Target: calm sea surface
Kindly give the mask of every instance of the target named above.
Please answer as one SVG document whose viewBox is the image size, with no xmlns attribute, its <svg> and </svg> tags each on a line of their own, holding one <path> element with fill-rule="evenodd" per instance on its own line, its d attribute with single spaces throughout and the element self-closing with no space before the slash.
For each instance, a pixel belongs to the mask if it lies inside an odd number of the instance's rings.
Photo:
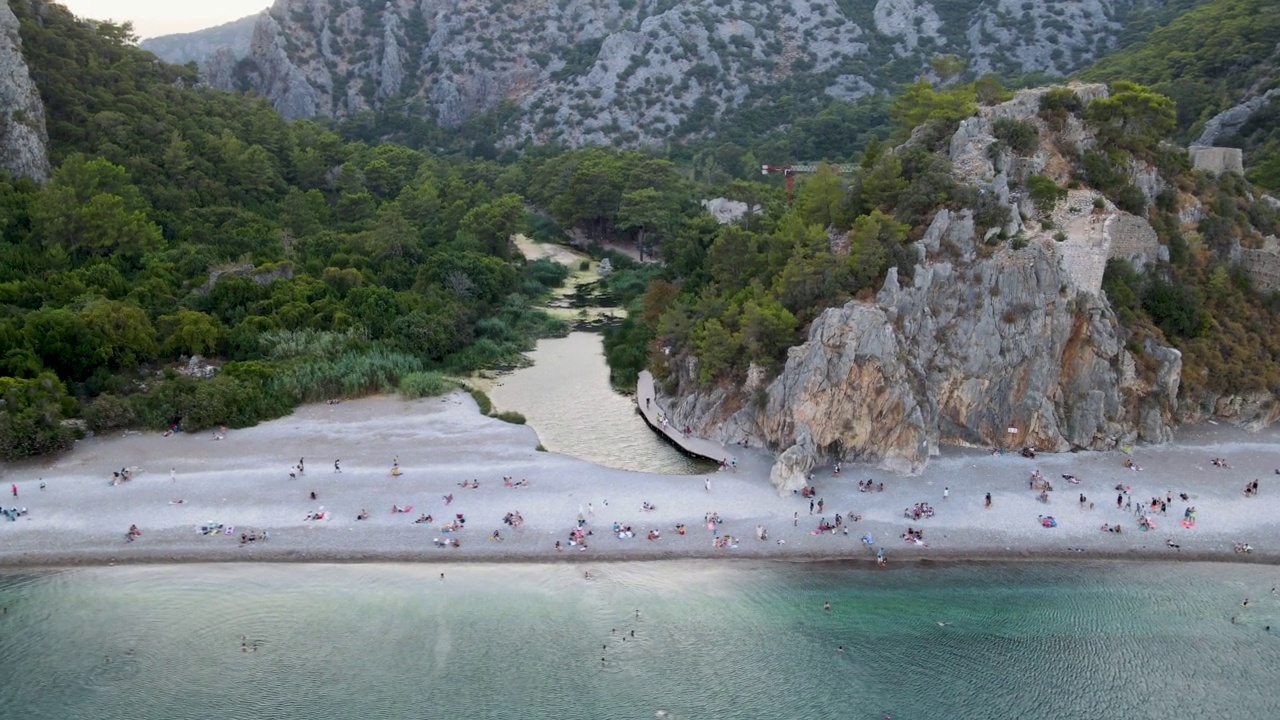
<svg viewBox="0 0 1280 720">
<path fill-rule="evenodd" d="M 695 474 L 716 468 L 713 462 L 690 459 L 654 433 L 635 410 L 634 398 L 617 393 L 611 387 L 600 334 L 575 332 L 564 338 L 539 340 L 535 351 L 528 353 L 534 364 L 505 376 L 490 394 L 497 410 L 522 412 L 547 450 L 583 459 L 608 467 L 667 474 Z"/>
<path fill-rule="evenodd" d="M 1263 628 L 1280 624 L 1275 568 L 1205 564 L 989 564 L 877 570 L 805 564 L 662 562 L 589 566 L 561 565 L 213 565 L 128 567 L 0 573 L 0 718 L 75 720 L 210 718 L 394 718 L 649 719 L 666 710 L 671 718 L 1081 718 L 1280 718 L 1280 633 Z"/>
</svg>

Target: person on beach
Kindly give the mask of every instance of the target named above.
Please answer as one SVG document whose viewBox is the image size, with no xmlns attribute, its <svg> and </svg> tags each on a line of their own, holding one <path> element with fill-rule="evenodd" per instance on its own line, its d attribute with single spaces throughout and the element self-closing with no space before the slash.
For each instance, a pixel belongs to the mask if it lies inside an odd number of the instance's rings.
<svg viewBox="0 0 1280 720">
<path fill-rule="evenodd" d="M 305 457 L 300 457 L 297 467 L 298 474 L 304 474 L 304 463 Z"/>
<path fill-rule="evenodd" d="M 824 603 L 824 611 L 830 611 L 831 609 L 831 605 L 829 601 L 825 602 Z"/>
<path fill-rule="evenodd" d="M 793 513 L 793 527 L 798 527 L 798 511 Z"/>
<path fill-rule="evenodd" d="M 336 473 L 340 473 L 342 472 L 340 466 L 340 461 L 339 459 L 335 459 L 334 466 L 334 472 Z"/>
<path fill-rule="evenodd" d="M 706 478 L 704 482 L 704 488 L 706 493 L 709 493 L 711 490 L 711 482 L 710 478 Z"/>
<path fill-rule="evenodd" d="M 171 483 L 176 483 L 176 470 L 175 468 L 171 468 Z"/>
<path fill-rule="evenodd" d="M 817 510 L 818 514 L 822 514 L 824 507 L 824 500 L 819 499 L 817 503 Z"/>
<path fill-rule="evenodd" d="M 949 487 L 944 487 L 943 498 L 944 502 L 948 500 L 949 494 Z"/>
<path fill-rule="evenodd" d="M 992 505 L 992 498 L 989 492 L 985 496 L 985 508 L 989 509 Z"/>
<path fill-rule="evenodd" d="M 814 514 L 815 501 L 812 499 L 810 500 L 809 509 L 809 514 L 812 515 Z M 16 495 L 16 490 L 15 493 Z"/>
<path fill-rule="evenodd" d="M 12 496 L 15 498 L 19 497 L 18 496 L 18 490 L 16 484 L 12 484 L 11 489 L 12 487 Z"/>
</svg>

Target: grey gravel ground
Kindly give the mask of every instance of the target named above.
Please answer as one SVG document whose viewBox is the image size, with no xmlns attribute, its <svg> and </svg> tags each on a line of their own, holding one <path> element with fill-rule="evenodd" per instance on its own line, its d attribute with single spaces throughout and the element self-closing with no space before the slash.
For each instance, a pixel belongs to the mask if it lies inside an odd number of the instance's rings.
<svg viewBox="0 0 1280 720">
<path fill-rule="evenodd" d="M 0 562 L 2 566 L 247 560 L 268 561 L 531 561 L 722 557 L 772 557 L 786 559 L 872 559 L 874 551 L 859 540 L 869 532 L 891 561 L 999 558 L 1110 557 L 1280 562 L 1280 432 L 1273 428 L 1254 433 L 1212 424 L 1182 431 L 1174 444 L 1134 448 L 1132 457 L 1142 471 L 1124 469 L 1122 453 L 1042 454 L 1034 460 L 950 448 L 919 477 L 904 478 L 848 464 L 837 478 L 828 467 L 815 471 L 815 484 L 826 511 L 810 516 L 808 499 L 778 496 L 767 480 L 770 458 L 738 449 L 739 471 L 715 473 L 709 494 L 702 476 L 661 476 L 615 470 L 537 450 L 535 431 L 479 415 L 469 395 L 457 394 L 409 403 L 390 396 L 300 408 L 291 416 L 212 439 L 212 433 L 166 437 L 146 432 L 87 439 L 63 457 L 38 463 L 0 466 L 0 507 L 23 506 L 30 512 L 15 522 L 0 520 Z M 1138 502 L 1171 491 L 1175 500 L 1152 532 L 1139 532 L 1133 513 L 1116 510 L 1116 484 L 1128 485 Z M 553 548 L 556 540 L 564 541 L 581 511 L 592 533 L 586 550 Z M 737 548 L 715 548 L 703 517 L 715 511 L 724 519 L 718 531 L 739 538 Z M 847 534 L 813 534 L 819 519 L 861 514 Z M 1039 468 L 1056 486 L 1048 506 L 1037 501 L 1026 481 Z M 907 521 L 901 511 L 917 502 L 930 502 L 938 512 L 931 520 Z M 439 526 L 456 513 L 465 513 L 466 530 L 446 536 Z M 235 527 L 233 535 L 203 536 L 196 530 L 207 521 Z M 127 466 L 140 468 L 135 480 L 112 487 L 111 472 Z M 909 544 L 900 538 L 907 526 L 924 527 L 927 546 Z M 609 531 L 614 521 L 633 527 L 637 537 L 620 541 Z M 885 492 L 860 493 L 856 482 L 870 477 L 886 485 Z M 239 533 L 266 530 L 271 540 L 240 545 Z M 516 531 L 501 522 L 504 513 L 519 510 L 526 520 Z M 1178 526 L 1187 505 L 1198 509 L 1195 529 Z M 432 539 L 458 537 L 461 548 L 437 548 Z M 1261 495 L 1247 499 L 1241 489 L 1257 477 Z M 530 481 L 529 488 L 504 488 L 506 475 Z M 290 480 L 290 468 L 304 456 L 306 473 Z M 1102 523 L 1123 524 L 1122 535 L 1100 532 Z M 1251 542 L 1253 554 L 1235 554 L 1234 541 Z M 1060 525 L 1042 528 L 1036 516 L 1052 514 Z M 306 513 L 323 509 L 331 519 L 307 522 Z M 134 543 L 124 539 L 131 523 L 144 532 Z M 412 523 L 423 511 L 435 517 L 432 525 Z M 755 539 L 757 524 L 769 529 L 769 541 Z M 392 514 L 392 505 L 413 505 L 409 514 Z M 1213 467 L 1213 457 L 1226 457 L 1231 469 Z M 1065 472 L 1081 477 L 1079 486 L 1060 479 Z M 461 481 L 475 478 L 480 489 L 462 489 Z M 661 540 L 645 540 L 649 529 L 661 529 Z M 404 474 L 389 475 L 397 455 Z M 687 524 L 688 535 L 676 535 L 677 523 Z M 369 520 L 356 521 L 359 510 L 368 509 Z M 982 507 L 989 491 L 994 507 Z M 496 528 L 504 540 L 488 539 Z M 658 510 L 641 511 L 646 500 Z"/>
</svg>

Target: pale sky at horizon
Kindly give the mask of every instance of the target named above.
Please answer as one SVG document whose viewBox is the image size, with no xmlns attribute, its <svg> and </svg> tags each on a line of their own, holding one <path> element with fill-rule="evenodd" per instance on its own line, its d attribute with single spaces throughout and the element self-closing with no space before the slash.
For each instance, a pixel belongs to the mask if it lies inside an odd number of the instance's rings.
<svg viewBox="0 0 1280 720">
<path fill-rule="evenodd" d="M 193 2 L 189 0 L 57 0 L 79 17 L 119 22 L 132 21 L 136 35 L 143 39 L 168 34 L 189 32 L 215 26 L 260 12 L 272 4 L 272 0 L 215 0 L 211 2 Z"/>
</svg>

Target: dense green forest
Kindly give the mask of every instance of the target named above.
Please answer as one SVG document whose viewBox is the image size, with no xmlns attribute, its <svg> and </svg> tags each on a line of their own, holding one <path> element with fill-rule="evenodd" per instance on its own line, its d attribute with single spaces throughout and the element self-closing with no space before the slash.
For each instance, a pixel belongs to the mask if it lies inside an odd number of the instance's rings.
<svg viewBox="0 0 1280 720">
<path fill-rule="evenodd" d="M 448 159 L 398 145 L 347 141 L 336 130 L 305 121 L 286 124 L 264 101 L 202 89 L 190 68 L 166 65 L 131 45 L 128 27 L 78 21 L 56 4 L 45 7 L 38 23 L 25 4 L 17 3 L 25 54 L 45 103 L 54 173 L 43 188 L 27 180 L 0 180 L 0 398 L 0 458 L 13 459 L 67 448 L 78 432 L 63 420 L 79 416 L 95 432 L 124 426 L 201 428 L 216 424 L 241 426 L 287 413 L 300 402 L 402 388 L 409 395 L 440 391 L 443 374 L 519 361 L 537 337 L 567 332 L 567 324 L 531 308 L 531 302 L 565 279 L 567 269 L 549 262 L 525 263 L 508 241 L 516 231 L 559 234 L 556 223 L 591 225 L 658 238 L 670 207 L 689 202 L 670 164 L 644 155 L 609 151 L 528 153 L 514 164 Z M 192 354 L 219 359 L 217 377 L 199 381 L 178 371 Z M 624 267 L 611 281 L 623 292 L 645 284 Z M 529 199 L 549 209 L 550 216 L 528 212 Z"/>
<path fill-rule="evenodd" d="M 919 80 L 893 100 L 877 96 L 857 105 L 835 101 L 773 133 L 728 133 L 698 146 L 669 148 L 666 155 L 608 148 L 496 147 L 503 110 L 450 132 L 389 109 L 335 123 L 285 122 L 262 100 L 203 89 L 191 68 L 166 65 L 131 45 L 128 27 L 79 21 L 52 4 L 37 22 L 25 4 L 17 2 L 25 54 L 47 109 L 53 176 L 43 188 L 27 180 L 0 180 L 0 459 L 22 458 L 67 448 L 80 431 L 66 419 L 81 418 L 89 429 L 242 426 L 288 413 L 297 403 L 398 389 L 409 397 L 440 392 L 453 378 L 480 368 L 516 363 L 537 338 L 564 333 L 569 327 L 534 307 L 568 272 L 552 262 L 525 262 L 508 240 L 516 231 L 559 242 L 568 228 L 590 239 L 627 240 L 663 263 L 637 266 L 618 254 L 608 288 L 630 311 L 605 337 L 615 382 L 626 387 L 645 366 L 664 376 L 674 359 L 697 357 L 700 383 L 738 381 L 752 363 L 774 373 L 821 309 L 872 295 L 890 266 L 909 276 L 914 256 L 911 248 L 939 208 L 973 208 L 980 231 L 1005 225 L 1008 211 L 954 177 L 944 149 L 960 120 L 1010 95 L 994 75 L 936 87 Z M 1112 99 L 1085 106 L 1068 90 L 1050 93 L 1040 111 L 1049 123 L 1078 112 L 1096 128 L 1101 143 L 1074 161 L 1074 181 L 1101 189 L 1121 207 L 1149 217 L 1172 261 L 1164 271 L 1141 277 L 1119 262 L 1108 268 L 1105 288 L 1138 346 L 1145 333 L 1165 337 L 1185 352 L 1184 394 L 1280 388 L 1277 299 L 1260 299 L 1231 261 L 1233 248 L 1280 229 L 1275 210 L 1257 199 L 1241 177 L 1214 178 L 1188 169 L 1185 154 L 1161 141 L 1188 126 L 1182 106 L 1144 87 L 1117 82 Z M 816 158 L 855 162 L 860 170 L 849 177 L 825 171 L 802 181 L 790 202 L 776 177 L 760 183 L 759 163 Z M 1150 203 L 1127 176 L 1131 161 L 1153 163 L 1173 186 Z M 718 225 L 695 200 L 720 195 L 760 209 L 737 223 Z M 1210 214 L 1189 234 L 1176 215 L 1187 196 L 1199 198 Z M 1036 138 L 1014 122 L 998 130 L 1002 145 L 1023 153 Z M 213 358 L 219 372 L 205 380 L 181 372 L 192 355 Z M 1018 245 L 1022 238 L 995 236 L 987 249 Z M 847 251 L 831 252 L 831 233 L 847 238 Z M 1062 191 L 1051 182 L 1028 190 L 1053 195 Z M 1244 2 L 1220 0 L 1205 9 Z"/>
</svg>

